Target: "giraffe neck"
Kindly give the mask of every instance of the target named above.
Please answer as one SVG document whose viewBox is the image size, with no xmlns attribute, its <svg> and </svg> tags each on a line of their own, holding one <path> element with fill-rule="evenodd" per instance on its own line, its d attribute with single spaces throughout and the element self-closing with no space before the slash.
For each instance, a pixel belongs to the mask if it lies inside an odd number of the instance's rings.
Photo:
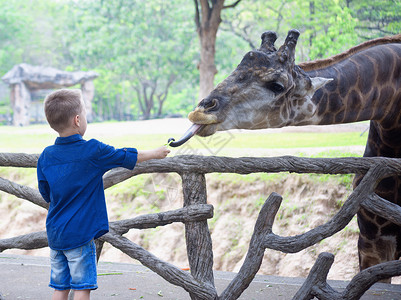
<svg viewBox="0 0 401 300">
<path fill-rule="evenodd" d="M 387 44 L 372 47 L 364 50 L 336 63 L 322 69 L 311 70 L 306 73 L 312 77 L 318 76 L 329 78 L 333 78 L 333 81 L 317 91 L 313 97 L 313 101 L 317 107 L 316 113 L 310 123 L 320 125 L 347 123 L 367 120 L 371 120 L 375 121 L 385 129 L 389 129 L 394 126 L 401 127 L 401 44 Z"/>
</svg>

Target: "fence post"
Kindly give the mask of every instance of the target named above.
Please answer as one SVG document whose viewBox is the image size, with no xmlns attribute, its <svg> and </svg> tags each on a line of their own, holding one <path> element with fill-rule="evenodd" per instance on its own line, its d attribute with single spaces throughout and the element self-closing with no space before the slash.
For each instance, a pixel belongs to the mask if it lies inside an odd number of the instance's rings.
<svg viewBox="0 0 401 300">
<path fill-rule="evenodd" d="M 212 240 L 206 219 L 205 221 L 189 222 L 185 223 L 185 231 L 187 251 L 190 269 L 193 277 L 198 281 L 214 287 L 213 264 Z M 205 174 L 189 173 L 185 173 L 181 174 L 182 180 L 184 200 L 184 207 L 187 206 L 197 204 L 207 204 L 206 183 Z M 190 294 L 192 300 L 196 300 L 201 299 L 195 295 Z"/>
</svg>

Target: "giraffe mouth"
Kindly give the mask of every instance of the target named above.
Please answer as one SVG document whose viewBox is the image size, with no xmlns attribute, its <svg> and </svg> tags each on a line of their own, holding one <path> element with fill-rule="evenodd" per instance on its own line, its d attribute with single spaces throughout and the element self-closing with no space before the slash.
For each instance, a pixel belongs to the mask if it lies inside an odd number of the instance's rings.
<svg viewBox="0 0 401 300">
<path fill-rule="evenodd" d="M 213 114 L 207 113 L 206 112 L 205 108 L 201 107 L 197 107 L 196 109 L 188 114 L 188 118 L 192 123 L 196 124 L 209 125 L 218 123 L 217 116 Z"/>
<path fill-rule="evenodd" d="M 218 118 L 218 116 L 210 112 L 210 108 L 208 109 L 204 107 L 200 106 L 198 106 L 195 110 L 189 113 L 188 118 L 192 123 L 199 124 L 203 126 L 197 131 L 197 135 L 201 136 L 202 137 L 206 137 L 212 135 L 218 130 L 218 126 L 221 122 Z"/>
<path fill-rule="evenodd" d="M 205 113 L 205 109 L 201 107 L 197 107 L 194 111 L 190 112 L 188 116 L 189 119 L 193 124 L 184 134 L 177 142 L 174 138 L 169 138 L 167 144 L 173 147 L 177 147 L 182 145 L 195 135 L 197 134 L 203 137 L 212 135 L 216 132 L 218 123 L 217 116 L 210 114 Z"/>
</svg>

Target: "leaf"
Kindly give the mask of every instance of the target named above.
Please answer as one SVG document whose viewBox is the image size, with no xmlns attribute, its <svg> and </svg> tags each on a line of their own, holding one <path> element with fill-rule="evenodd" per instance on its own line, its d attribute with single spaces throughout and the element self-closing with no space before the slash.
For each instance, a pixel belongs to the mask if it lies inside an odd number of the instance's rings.
<svg viewBox="0 0 401 300">
<path fill-rule="evenodd" d="M 113 272 L 115 273 L 112 272 L 110 273 L 102 273 L 98 274 L 98 276 L 102 276 L 115 275 L 123 275 L 123 273 L 119 272 Z"/>
</svg>

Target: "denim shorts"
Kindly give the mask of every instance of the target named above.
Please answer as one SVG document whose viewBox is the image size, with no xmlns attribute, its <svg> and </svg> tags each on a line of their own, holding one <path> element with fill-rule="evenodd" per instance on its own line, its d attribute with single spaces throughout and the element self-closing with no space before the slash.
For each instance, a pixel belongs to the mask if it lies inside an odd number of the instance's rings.
<svg viewBox="0 0 401 300">
<path fill-rule="evenodd" d="M 96 251 L 95 242 L 93 240 L 88 243 L 80 247 L 69 250 L 50 250 L 51 270 L 50 287 L 59 290 L 67 290 L 71 289 L 76 290 L 97 289 Z"/>
</svg>

